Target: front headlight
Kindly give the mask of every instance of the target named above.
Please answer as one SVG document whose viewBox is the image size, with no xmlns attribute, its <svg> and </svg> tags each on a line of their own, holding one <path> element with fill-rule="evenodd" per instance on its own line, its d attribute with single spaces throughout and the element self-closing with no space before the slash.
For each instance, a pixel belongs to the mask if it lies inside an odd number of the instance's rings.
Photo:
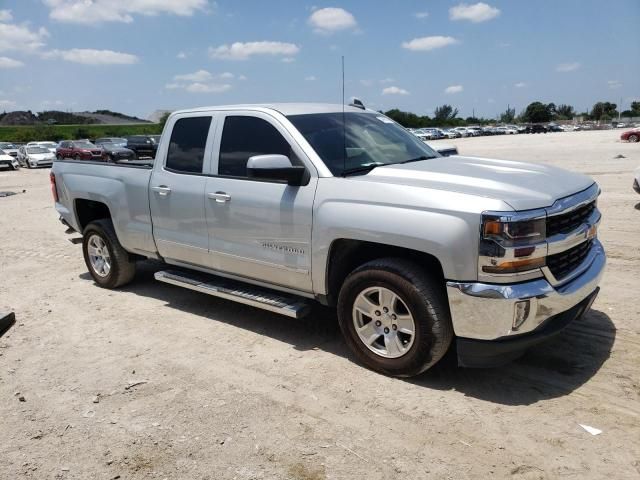
<svg viewBox="0 0 640 480">
<path fill-rule="evenodd" d="M 494 280 L 500 275 L 529 274 L 528 278 L 533 278 L 542 275 L 539 269 L 545 266 L 547 249 L 546 238 L 546 216 L 544 212 L 537 212 L 524 219 L 502 216 L 498 214 L 487 214 L 482 217 L 479 266 L 479 276 L 489 277 Z"/>
</svg>

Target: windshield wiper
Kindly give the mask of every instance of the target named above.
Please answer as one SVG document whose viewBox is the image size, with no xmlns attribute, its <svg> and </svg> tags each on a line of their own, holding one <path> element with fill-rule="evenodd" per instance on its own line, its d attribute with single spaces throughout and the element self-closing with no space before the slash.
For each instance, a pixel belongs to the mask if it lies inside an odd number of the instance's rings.
<svg viewBox="0 0 640 480">
<path fill-rule="evenodd" d="M 396 163 L 397 164 L 403 164 L 415 162 L 425 160 L 436 158 L 437 157 L 431 156 L 423 156 L 425 155 L 411 159 L 409 159 Z"/>
<path fill-rule="evenodd" d="M 369 172 L 375 168 L 385 164 L 373 164 L 371 165 L 363 166 L 344 170 L 342 173 L 342 176 L 346 176 L 354 174 L 364 173 L 368 173 Z"/>
</svg>

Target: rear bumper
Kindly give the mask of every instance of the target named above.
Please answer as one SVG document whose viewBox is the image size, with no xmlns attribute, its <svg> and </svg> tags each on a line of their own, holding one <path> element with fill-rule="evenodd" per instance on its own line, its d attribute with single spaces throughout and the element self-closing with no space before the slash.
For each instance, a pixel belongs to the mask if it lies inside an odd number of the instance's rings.
<svg viewBox="0 0 640 480">
<path fill-rule="evenodd" d="M 551 317 L 535 331 L 513 337 L 509 336 L 493 340 L 481 340 L 465 338 L 458 338 L 456 342 L 458 360 L 458 364 L 463 367 L 482 368 L 489 368 L 503 365 L 521 356 L 527 349 L 556 335 L 574 321 L 579 319 L 589 310 L 599 291 L 599 287 L 574 307 L 566 311 Z"/>
</svg>

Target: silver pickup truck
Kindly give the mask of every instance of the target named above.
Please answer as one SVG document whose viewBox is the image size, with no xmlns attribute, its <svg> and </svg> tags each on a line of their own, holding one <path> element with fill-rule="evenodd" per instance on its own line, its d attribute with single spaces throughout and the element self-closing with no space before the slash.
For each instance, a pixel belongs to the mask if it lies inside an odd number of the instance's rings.
<svg viewBox="0 0 640 480">
<path fill-rule="evenodd" d="M 597 294 L 606 254 L 597 238 L 599 187 L 588 177 L 556 168 L 511 161 L 459 156 L 443 157 L 385 115 L 358 107 L 321 104 L 272 104 L 200 108 L 174 112 L 167 121 L 154 162 L 108 163 L 59 159 L 53 165 L 51 180 L 56 209 L 69 231 L 81 232 L 85 262 L 97 285 L 115 289 L 134 279 L 136 260 L 157 259 L 168 266 L 155 274 L 157 280 L 298 318 L 307 314 L 312 301 L 335 307 L 344 338 L 356 357 L 366 366 L 389 375 L 413 376 L 436 364 L 455 342 L 459 365 L 482 367 L 498 365 L 517 357 L 530 346 L 560 331 L 587 311 Z"/>
</svg>

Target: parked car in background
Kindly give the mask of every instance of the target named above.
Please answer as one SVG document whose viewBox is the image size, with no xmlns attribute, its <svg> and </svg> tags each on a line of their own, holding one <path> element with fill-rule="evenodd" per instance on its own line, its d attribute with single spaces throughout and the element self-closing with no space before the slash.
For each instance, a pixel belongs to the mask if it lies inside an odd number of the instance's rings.
<svg viewBox="0 0 640 480">
<path fill-rule="evenodd" d="M 458 155 L 458 151 L 456 147 L 452 145 L 439 142 L 425 142 L 429 147 L 436 151 L 443 156 L 447 156 Z"/>
<path fill-rule="evenodd" d="M 635 128 L 637 129 L 630 130 L 622 133 L 620 137 L 621 141 L 627 141 L 631 143 L 636 143 L 640 141 L 640 128 Z"/>
<path fill-rule="evenodd" d="M 19 148 L 17 158 L 20 164 L 28 168 L 34 168 L 46 166 L 51 166 L 55 158 L 55 154 L 44 147 L 36 145 L 32 146 L 27 145 Z"/>
<path fill-rule="evenodd" d="M 443 131 L 447 138 L 460 138 L 461 136 L 461 134 L 453 129 L 444 129 Z"/>
<path fill-rule="evenodd" d="M 564 128 L 562 126 L 554 124 L 549 124 L 547 127 L 548 131 L 551 132 L 564 132 Z"/>
<path fill-rule="evenodd" d="M 456 127 L 451 130 L 453 130 L 459 133 L 461 137 L 465 137 L 472 136 L 472 132 L 470 131 L 465 127 Z"/>
<path fill-rule="evenodd" d="M 12 170 L 16 170 L 20 167 L 19 162 L 16 157 L 10 155 L 3 150 L 0 149 L 0 167 L 7 167 Z"/>
<path fill-rule="evenodd" d="M 99 146 L 107 143 L 121 147 L 126 147 L 127 143 L 127 139 L 126 138 L 116 137 L 103 137 L 96 139 L 93 143 L 97 146 Z"/>
<path fill-rule="evenodd" d="M 26 144 L 27 147 L 42 147 L 55 154 L 58 144 L 52 141 L 34 141 Z"/>
<path fill-rule="evenodd" d="M 539 124 L 528 125 L 525 132 L 530 134 L 541 133 L 547 133 L 547 127 L 543 125 Z"/>
<path fill-rule="evenodd" d="M 59 159 L 64 159 L 69 158 L 77 160 L 94 160 L 99 161 L 103 160 L 103 149 L 86 140 L 79 140 L 77 141 L 62 141 L 59 146 L 56 152 L 56 157 Z"/>
<path fill-rule="evenodd" d="M 466 128 L 468 129 L 466 130 L 470 131 L 472 136 L 482 136 L 483 134 L 482 128 L 479 126 L 470 126 Z"/>
<path fill-rule="evenodd" d="M 518 133 L 517 129 L 509 127 L 510 126 L 498 126 L 500 127 L 496 127 L 496 129 L 499 133 L 504 134 L 516 134 Z"/>
<path fill-rule="evenodd" d="M 137 158 L 142 158 L 147 157 L 154 158 L 157 151 L 158 142 L 153 136 L 147 135 L 134 135 L 126 137 L 127 142 L 126 147 L 127 148 L 134 151 Z"/>
<path fill-rule="evenodd" d="M 103 160 L 110 162 L 128 161 L 136 159 L 136 155 L 134 151 L 114 143 L 102 143 L 96 146 L 102 147 L 103 153 Z"/>
<path fill-rule="evenodd" d="M 14 145 L 13 143 L 7 142 L 0 142 L 0 150 L 13 157 L 17 157 L 18 153 L 18 146 Z"/>
</svg>

